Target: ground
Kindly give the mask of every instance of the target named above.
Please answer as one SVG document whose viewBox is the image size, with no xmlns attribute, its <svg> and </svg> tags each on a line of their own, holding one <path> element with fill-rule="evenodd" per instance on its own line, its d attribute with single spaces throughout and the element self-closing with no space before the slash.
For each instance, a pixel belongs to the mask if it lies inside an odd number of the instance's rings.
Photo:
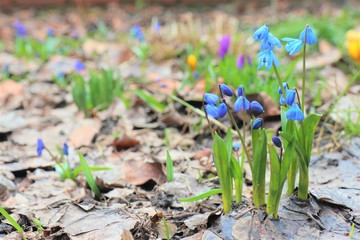
<svg viewBox="0 0 360 240">
<path fill-rule="evenodd" d="M 250 32 L 265 22 L 274 25 L 274 31 L 282 35 L 281 18 L 289 25 L 293 16 L 296 23 L 314 19 L 306 18 L 313 8 L 294 8 L 286 1 L 280 1 L 279 10 L 267 6 L 257 10 L 257 4 L 244 8 L 231 3 L 207 8 L 149 6 L 139 10 L 131 6 L 110 5 L 105 7 L 27 10 L 22 9 L 0 14 L 0 32 L 2 37 L 0 59 L 1 74 L 0 87 L 0 203 L 23 228 L 27 239 L 166 239 L 165 223 L 172 239 L 348 239 L 354 222 L 356 238 L 359 234 L 360 216 L 359 191 L 360 171 L 360 138 L 356 136 L 359 87 L 355 74 L 358 68 L 345 51 L 345 28 L 332 29 L 342 37 L 319 31 L 319 45 L 311 50 L 307 63 L 311 89 L 305 98 L 310 110 L 323 114 L 314 142 L 313 154 L 310 164 L 310 188 L 309 201 L 298 201 L 295 193 L 289 196 L 284 193 L 279 210 L 279 221 L 266 216 L 264 208 L 255 208 L 252 204 L 251 174 L 246 164 L 244 176 L 243 202 L 234 205 L 231 213 L 223 214 L 221 197 L 217 195 L 192 203 L 178 202 L 179 198 L 193 196 L 219 186 L 211 153 L 212 140 L 209 128 L 200 110 L 202 105 L 201 98 L 205 91 L 216 92 L 216 83 L 209 87 L 206 78 L 207 67 L 218 60 L 205 61 L 209 52 L 216 54 L 221 34 L 235 35 L 229 54 L 245 53 L 252 57 L 255 65 L 258 46 L 252 41 Z M 87 76 L 92 69 L 111 68 L 119 70 L 122 93 L 120 98 L 114 98 L 106 109 L 93 108 L 85 114 L 76 107 L 72 93 L 76 76 Z M 109 168 L 101 171 L 93 171 L 101 196 L 94 196 L 83 173 L 75 178 L 63 180 L 55 169 L 56 162 L 45 150 L 41 156 L 36 155 L 37 138 L 43 139 L 46 147 L 57 156 L 65 141 L 69 146 L 69 155 L 65 157 L 72 167 L 80 166 L 78 152 L 83 153 L 89 165 Z M 13 25 L 16 21 L 22 22 L 32 38 L 46 42 L 48 29 L 53 29 L 55 36 L 67 36 L 43 58 L 37 51 L 35 55 L 15 51 L 16 47 Z M 273 89 L 250 89 L 248 98 L 259 100 L 265 107 L 265 125 L 277 132 L 280 126 L 280 112 L 277 103 L 277 87 Z M 146 39 L 151 45 L 150 55 L 144 60 L 136 56 L 133 46 L 141 46 L 137 40 L 129 37 L 129 30 L 135 23 L 143 27 Z M 347 9 L 324 2 L 313 7 L 319 10 L 319 19 L 335 16 L 331 24 L 344 18 Z M 21 239 L 21 235 L 4 219 L 0 217 L 0 238 L 5 239 Z M 196 52 L 200 78 L 194 81 L 191 70 L 186 64 L 186 56 Z M 166 169 L 167 151 L 174 162 L 174 181 L 167 181 Z M 225 119 L 213 125 L 223 137 L 229 121 Z M 76 72 L 77 59 L 84 63 L 86 69 Z M 291 65 L 295 73 L 301 72 L 301 63 Z M 359 23 L 359 17 L 353 19 L 348 28 Z M 160 31 L 153 27 L 157 20 L 161 23 Z M 284 57 L 285 65 L 290 65 L 291 59 Z M 264 71 L 258 74 L 265 77 L 272 74 Z M 181 87 L 186 78 L 192 82 Z M 295 83 L 301 78 L 294 77 L 291 81 Z M 225 81 L 221 75 L 216 81 Z M 41 229 L 34 218 L 40 221 Z M 191 105 L 187 107 L 181 100 Z"/>
</svg>

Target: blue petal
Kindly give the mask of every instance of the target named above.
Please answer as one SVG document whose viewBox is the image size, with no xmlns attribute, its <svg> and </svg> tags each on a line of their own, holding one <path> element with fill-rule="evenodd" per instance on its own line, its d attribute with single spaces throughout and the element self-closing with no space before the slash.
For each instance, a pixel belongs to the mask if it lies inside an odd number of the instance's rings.
<svg viewBox="0 0 360 240">
<path fill-rule="evenodd" d="M 280 105 L 284 105 L 285 103 L 285 99 L 283 95 L 281 94 L 279 102 Z"/>
<path fill-rule="evenodd" d="M 261 50 L 265 50 L 270 49 L 268 50 L 273 50 L 275 46 L 278 46 L 276 47 L 281 48 L 281 43 L 278 38 L 277 38 L 273 35 L 270 33 L 268 33 L 268 35 L 262 42 L 260 48 Z"/>
<path fill-rule="evenodd" d="M 277 136 L 273 136 L 272 139 L 273 144 L 277 147 L 280 148 L 282 147 L 282 143 L 281 139 Z"/>
<path fill-rule="evenodd" d="M 255 115 L 256 116 L 260 115 L 260 114 L 264 113 L 264 109 L 262 105 L 258 102 L 256 101 L 252 101 L 250 104 L 250 110 L 251 114 Z"/>
<path fill-rule="evenodd" d="M 218 102 L 219 98 L 218 96 L 212 93 L 205 93 L 204 96 L 204 100 L 207 104 L 214 105 Z"/>
<path fill-rule="evenodd" d="M 262 125 L 262 119 L 261 118 L 257 118 L 253 121 L 252 128 L 254 130 L 255 130 L 259 129 Z"/>
<path fill-rule="evenodd" d="M 68 146 L 66 142 L 63 144 L 63 146 L 62 150 L 64 155 L 68 156 L 69 154 Z"/>
<path fill-rule="evenodd" d="M 242 96 L 238 97 L 234 104 L 234 107 L 237 113 L 238 112 L 241 110 L 245 111 L 249 110 L 250 106 L 250 103 L 246 97 Z"/>
<path fill-rule="evenodd" d="M 245 95 L 244 90 L 244 86 L 242 85 L 240 85 L 237 90 L 238 94 L 238 97 L 243 96 Z"/>
<path fill-rule="evenodd" d="M 209 104 L 205 106 L 205 110 L 208 116 L 215 118 L 218 118 L 219 117 L 218 112 L 218 108 L 216 106 L 210 105 Z"/>
<path fill-rule="evenodd" d="M 295 100 L 296 92 L 295 90 L 287 90 L 286 93 L 286 97 L 285 101 L 287 105 L 292 106 Z"/>
<path fill-rule="evenodd" d="M 301 41 L 305 42 L 310 45 L 315 44 L 317 41 L 317 39 L 311 28 L 307 25 L 303 31 L 301 32 L 300 37 L 299 37 Z M 307 31 L 306 34 L 306 41 L 304 40 L 305 38 L 305 31 Z"/>
<path fill-rule="evenodd" d="M 223 94 L 225 94 L 227 96 L 233 96 L 233 90 L 232 92 L 231 88 L 224 84 L 222 84 L 221 83 L 220 88 Z"/>
<path fill-rule="evenodd" d="M 37 152 L 37 155 L 40 156 L 42 155 L 42 151 L 44 150 L 45 146 L 43 140 L 40 138 L 38 138 L 37 141 L 37 150 L 36 148 Z"/>
<path fill-rule="evenodd" d="M 262 26 L 254 32 L 253 37 L 255 41 L 264 40 L 262 39 L 266 38 L 269 32 L 269 29 L 267 25 L 264 25 Z"/>
<path fill-rule="evenodd" d="M 287 90 L 288 88 L 287 82 L 283 82 L 282 84 L 284 89 Z M 280 86 L 278 88 L 278 93 L 281 94 L 282 94 L 282 90 Z"/>
<path fill-rule="evenodd" d="M 218 116 L 219 118 L 223 118 L 226 114 L 227 112 L 227 108 L 225 103 L 220 103 L 218 107 Z"/>
<path fill-rule="evenodd" d="M 238 151 L 240 150 L 240 143 L 235 143 L 233 146 L 233 150 L 237 152 Z"/>
<path fill-rule="evenodd" d="M 291 120 L 298 121 L 304 120 L 304 115 L 300 108 L 299 107 L 297 103 L 294 103 L 289 109 L 286 114 L 286 116 L 287 120 Z"/>
</svg>

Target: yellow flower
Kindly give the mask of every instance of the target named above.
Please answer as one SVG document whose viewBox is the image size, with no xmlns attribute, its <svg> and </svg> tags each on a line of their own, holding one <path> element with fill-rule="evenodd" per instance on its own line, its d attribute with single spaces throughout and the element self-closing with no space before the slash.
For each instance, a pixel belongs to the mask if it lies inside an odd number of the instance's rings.
<svg viewBox="0 0 360 240">
<path fill-rule="evenodd" d="M 193 55 L 192 54 L 188 56 L 187 59 L 187 63 L 190 68 L 194 71 L 196 69 L 197 65 L 197 58 Z"/>
<path fill-rule="evenodd" d="M 346 35 L 346 44 L 348 52 L 352 59 L 356 61 L 360 62 L 360 31 L 354 30 L 349 30 Z"/>
</svg>

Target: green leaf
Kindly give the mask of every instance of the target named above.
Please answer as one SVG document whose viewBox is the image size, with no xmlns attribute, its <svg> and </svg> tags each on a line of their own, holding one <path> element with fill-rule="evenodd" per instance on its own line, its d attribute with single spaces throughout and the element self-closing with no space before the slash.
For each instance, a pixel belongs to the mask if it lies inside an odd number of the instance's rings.
<svg viewBox="0 0 360 240">
<path fill-rule="evenodd" d="M 140 98 L 150 107 L 157 112 L 162 112 L 164 111 L 166 106 L 157 100 L 151 95 L 148 93 L 144 91 L 139 89 L 135 89 L 134 91 L 136 95 Z"/>
<path fill-rule="evenodd" d="M 283 132 L 287 132 L 286 130 L 287 122 L 288 122 L 286 117 L 286 113 L 288 109 L 286 107 L 282 106 L 280 107 L 281 113 L 281 124 L 282 130 Z"/>
<path fill-rule="evenodd" d="M 112 168 L 110 167 L 102 166 L 98 166 L 94 165 L 96 166 L 89 166 L 90 171 L 99 171 L 112 170 Z M 82 166 L 79 166 L 74 169 L 73 168 L 72 174 L 74 180 L 82 171 Z"/>
<path fill-rule="evenodd" d="M 24 232 L 22 228 L 13 218 L 0 204 L 0 212 L 10 223 L 20 234 L 24 234 L 22 233 Z"/>
<path fill-rule="evenodd" d="M 255 206 L 260 206 L 265 204 L 265 177 L 266 171 L 267 149 L 267 139 L 266 132 L 262 129 L 257 130 L 252 130 L 253 157 L 254 161 L 253 166 L 253 197 Z"/>
<path fill-rule="evenodd" d="M 231 127 L 228 127 L 227 132 L 226 138 L 225 141 L 228 154 L 228 160 L 230 163 L 230 159 L 232 155 L 232 150 L 233 146 L 232 139 L 232 131 Z"/>
<path fill-rule="evenodd" d="M 101 194 L 97 186 L 94 178 L 92 174 L 89 166 L 86 160 L 82 154 L 83 153 L 78 152 L 79 160 L 80 158 L 80 163 L 82 168 L 82 172 L 84 173 L 86 179 L 89 186 L 94 193 L 97 198 L 99 198 Z"/>
<path fill-rule="evenodd" d="M 278 214 L 274 212 L 276 209 L 278 196 L 279 194 L 281 195 L 282 190 L 280 182 L 281 177 L 280 176 L 280 163 L 279 161 L 277 152 L 275 148 L 272 144 L 268 144 L 269 153 L 270 159 L 270 182 L 269 186 L 268 199 L 266 208 L 266 212 L 269 216 L 273 212 L 275 217 Z"/>
<path fill-rule="evenodd" d="M 167 223 L 164 217 L 162 217 L 162 221 L 164 225 L 165 229 L 166 236 L 167 240 L 170 240 L 169 228 Z"/>
<path fill-rule="evenodd" d="M 228 213 L 230 211 L 232 198 L 232 185 L 230 171 L 229 155 L 228 154 L 227 147 L 223 139 L 219 137 L 219 135 L 215 131 L 214 138 L 214 142 L 212 147 L 214 160 L 216 169 L 219 177 L 220 184 L 222 191 L 222 196 L 224 208 L 224 213 Z"/>
<path fill-rule="evenodd" d="M 197 201 L 202 199 L 207 198 L 213 195 L 217 194 L 221 194 L 222 192 L 222 190 L 220 189 L 212 189 L 208 191 L 198 195 L 192 197 L 186 198 L 179 198 L 178 201 L 181 202 L 192 202 Z"/>
<path fill-rule="evenodd" d="M 174 168 L 172 159 L 170 155 L 169 151 L 167 151 L 166 167 L 167 177 L 167 181 L 169 182 L 173 181 L 174 177 Z"/>
<path fill-rule="evenodd" d="M 304 119 L 303 124 L 304 125 L 300 125 L 300 128 L 304 127 L 305 137 L 305 148 L 307 159 L 308 157 L 307 165 L 309 165 L 310 158 L 312 149 L 312 145 L 317 126 L 321 118 L 321 115 L 315 114 L 310 114 Z"/>
<path fill-rule="evenodd" d="M 232 178 L 234 179 L 236 196 L 236 203 L 240 203 L 242 201 L 242 197 L 243 179 L 243 158 L 241 158 L 239 162 L 236 159 L 232 154 L 231 159 L 231 161 L 230 170 Z"/>
</svg>

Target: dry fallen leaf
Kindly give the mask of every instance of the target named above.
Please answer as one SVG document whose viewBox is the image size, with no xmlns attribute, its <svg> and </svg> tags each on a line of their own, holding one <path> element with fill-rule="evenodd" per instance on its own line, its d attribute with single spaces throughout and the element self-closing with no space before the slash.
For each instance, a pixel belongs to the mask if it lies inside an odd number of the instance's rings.
<svg viewBox="0 0 360 240">
<path fill-rule="evenodd" d="M 69 137 L 69 143 L 76 148 L 82 146 L 86 146 L 90 145 L 95 135 L 100 131 L 101 123 L 98 119 L 83 119 L 74 126 L 72 131 Z"/>
<path fill-rule="evenodd" d="M 149 180 L 153 180 L 155 182 L 160 185 L 166 182 L 166 177 L 162 170 L 162 164 L 157 162 L 156 163 L 152 163 L 141 161 L 128 161 L 123 164 L 123 168 L 125 173 L 125 177 L 127 181 L 131 184 L 136 185 L 141 185 L 149 181 Z"/>
<path fill-rule="evenodd" d="M 127 134 L 123 134 L 120 138 L 116 138 L 113 142 L 113 145 L 116 150 L 119 151 L 128 149 L 138 145 L 140 142 L 139 140 L 133 137 L 128 136 Z"/>
</svg>

